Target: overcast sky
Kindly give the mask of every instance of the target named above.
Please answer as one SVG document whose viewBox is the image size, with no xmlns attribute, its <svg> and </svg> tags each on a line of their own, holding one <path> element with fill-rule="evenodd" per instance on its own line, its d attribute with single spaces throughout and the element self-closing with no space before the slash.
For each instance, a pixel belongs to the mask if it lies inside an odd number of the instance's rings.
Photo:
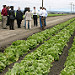
<svg viewBox="0 0 75 75">
<path fill-rule="evenodd" d="M 2 5 L 7 4 L 5 5 L 11 6 L 12 4 L 15 8 L 16 9 L 19 7 L 21 7 L 22 10 L 26 7 L 28 6 L 32 8 L 31 9 L 35 6 L 36 6 L 38 10 L 39 8 L 42 4 L 42 0 L 0 0 L 0 11 L 2 9 Z M 74 5 L 75 4 L 75 0 L 44 0 L 44 7 L 48 8 L 47 9 L 47 10 L 51 10 L 62 11 L 71 11 L 71 7 L 70 4 L 72 1 Z"/>
</svg>

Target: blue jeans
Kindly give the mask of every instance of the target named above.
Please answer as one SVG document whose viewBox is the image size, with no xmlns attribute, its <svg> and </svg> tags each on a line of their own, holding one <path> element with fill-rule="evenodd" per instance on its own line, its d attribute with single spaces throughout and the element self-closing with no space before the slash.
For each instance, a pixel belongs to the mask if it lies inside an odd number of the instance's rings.
<svg viewBox="0 0 75 75">
<path fill-rule="evenodd" d="M 46 27 L 46 18 L 45 16 L 44 24 Z"/>
<path fill-rule="evenodd" d="M 26 19 L 25 21 L 25 29 L 26 27 Z"/>
<path fill-rule="evenodd" d="M 41 19 L 42 17 L 40 15 L 40 26 L 42 29 L 42 23 Z"/>
<path fill-rule="evenodd" d="M 30 28 L 29 25 L 29 20 L 28 23 L 28 30 Z M 26 27 L 26 19 L 25 21 L 25 29 Z"/>
</svg>

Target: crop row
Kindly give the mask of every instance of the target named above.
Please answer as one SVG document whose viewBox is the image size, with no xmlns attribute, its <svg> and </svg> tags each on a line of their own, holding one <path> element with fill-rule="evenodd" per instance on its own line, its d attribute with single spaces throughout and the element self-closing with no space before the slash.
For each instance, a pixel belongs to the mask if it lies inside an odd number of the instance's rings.
<svg viewBox="0 0 75 75">
<path fill-rule="evenodd" d="M 24 55 L 22 54 L 25 54 L 30 50 L 34 48 L 41 43 L 45 42 L 43 41 L 49 38 L 53 35 L 57 33 L 58 31 L 59 33 L 59 30 L 63 29 L 63 28 L 73 21 L 74 21 L 75 18 L 72 19 L 61 24 L 57 25 L 54 27 L 50 29 L 48 29 L 44 31 L 31 35 L 33 36 L 27 37 L 29 38 L 25 41 L 26 40 L 20 40 L 13 42 L 11 46 L 5 49 L 4 53 L 0 53 L 0 72 L 5 69 L 6 66 L 12 64 L 10 63 L 16 62 L 19 58 L 20 57 Z"/>
<path fill-rule="evenodd" d="M 66 61 L 64 66 L 66 67 L 62 70 L 60 75 L 75 75 L 75 37 L 74 39 L 74 43 L 73 41 L 72 47 L 69 51 L 69 53 Z"/>
<path fill-rule="evenodd" d="M 59 54 L 60 56 L 62 52 L 64 47 L 66 46 L 68 41 L 69 41 L 69 39 L 71 36 L 71 34 L 72 36 L 75 29 L 75 25 L 74 27 L 75 22 L 73 22 L 73 23 L 69 25 L 66 27 L 53 37 L 47 41 L 43 42 L 45 43 L 43 44 L 39 47 L 33 52 L 27 55 L 26 56 L 20 63 L 15 63 L 15 64 L 12 69 L 8 69 L 10 70 L 4 75 L 48 75 L 50 68 L 52 65 L 51 63 L 55 60 L 59 60 Z"/>
</svg>

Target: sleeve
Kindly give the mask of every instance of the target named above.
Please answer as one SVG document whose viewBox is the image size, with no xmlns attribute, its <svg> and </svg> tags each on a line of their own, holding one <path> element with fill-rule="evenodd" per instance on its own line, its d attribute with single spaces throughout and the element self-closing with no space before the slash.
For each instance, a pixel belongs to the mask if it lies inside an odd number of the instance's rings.
<svg viewBox="0 0 75 75">
<path fill-rule="evenodd" d="M 45 17 L 49 16 L 48 15 L 47 11 L 45 11 Z"/>
<path fill-rule="evenodd" d="M 5 12 L 6 12 L 6 15 L 8 15 L 7 10 L 7 8 Z"/>
<path fill-rule="evenodd" d="M 9 14 L 9 9 L 8 11 L 8 16 Z"/>
<path fill-rule="evenodd" d="M 31 18 L 32 16 L 32 11 L 31 13 Z"/>
<path fill-rule="evenodd" d="M 14 12 L 14 19 L 15 17 L 15 10 Z"/>
<path fill-rule="evenodd" d="M 16 12 L 16 20 L 17 18 L 17 10 Z"/>
<path fill-rule="evenodd" d="M 32 14 L 34 14 L 34 10 L 33 9 Z"/>
<path fill-rule="evenodd" d="M 39 14 L 38 10 L 37 9 L 37 14 Z"/>
<path fill-rule="evenodd" d="M 10 15 L 10 10 L 9 12 L 9 17 Z"/>
<path fill-rule="evenodd" d="M 22 16 L 23 16 L 22 10 L 21 12 Z"/>
<path fill-rule="evenodd" d="M 39 11 L 39 16 L 42 15 L 42 10 Z"/>
<path fill-rule="evenodd" d="M 22 21 L 23 19 L 23 14 L 21 10 Z"/>
<path fill-rule="evenodd" d="M 41 11 L 39 11 L 38 13 L 39 17 L 41 15 Z"/>
<path fill-rule="evenodd" d="M 32 15 L 33 13 L 35 11 L 32 11 Z"/>
<path fill-rule="evenodd" d="M 46 12 L 47 16 L 48 16 L 47 10 Z"/>
<path fill-rule="evenodd" d="M 27 12 L 26 12 L 24 16 L 24 18 L 26 18 Z"/>
<path fill-rule="evenodd" d="M 1 14 L 2 16 L 3 14 L 3 8 Z"/>
</svg>

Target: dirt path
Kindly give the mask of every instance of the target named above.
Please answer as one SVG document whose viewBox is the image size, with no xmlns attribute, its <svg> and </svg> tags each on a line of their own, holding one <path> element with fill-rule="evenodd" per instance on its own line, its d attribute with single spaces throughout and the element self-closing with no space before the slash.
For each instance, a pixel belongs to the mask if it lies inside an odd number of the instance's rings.
<svg viewBox="0 0 75 75">
<path fill-rule="evenodd" d="M 75 31 L 73 35 L 74 36 L 72 36 L 67 44 L 69 46 L 66 46 L 63 50 L 63 52 L 61 56 L 60 57 L 59 61 L 55 61 L 52 65 L 54 66 L 50 69 L 50 73 L 47 75 L 59 75 L 61 71 L 64 67 L 64 64 L 68 55 L 68 50 L 71 48 L 75 34 Z"/>
</svg>

